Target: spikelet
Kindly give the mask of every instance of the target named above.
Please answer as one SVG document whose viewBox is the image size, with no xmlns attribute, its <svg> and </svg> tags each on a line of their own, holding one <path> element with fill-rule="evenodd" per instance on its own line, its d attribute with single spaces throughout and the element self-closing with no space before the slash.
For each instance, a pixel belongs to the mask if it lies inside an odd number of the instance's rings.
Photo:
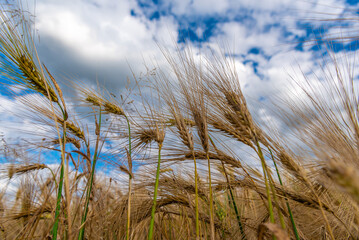
<svg viewBox="0 0 359 240">
<path fill-rule="evenodd" d="M 84 139 L 85 136 L 84 133 L 81 128 L 80 128 L 70 121 L 68 119 L 66 122 L 66 128 L 73 134 L 77 137 L 81 139 Z M 62 119 L 58 118 L 57 120 L 62 126 L 64 123 L 64 121 Z"/>
<path fill-rule="evenodd" d="M 163 142 L 164 138 L 164 133 L 157 128 L 151 128 L 147 129 L 141 129 L 139 132 L 135 133 L 134 132 L 134 137 L 138 139 L 139 140 L 139 144 L 137 145 L 147 145 L 153 141 L 154 141 L 160 144 Z"/>
<path fill-rule="evenodd" d="M 82 130 L 74 124 L 71 122 L 67 121 L 66 124 L 66 128 L 70 130 L 74 135 L 81 139 L 84 139 L 84 134 Z"/>
<path fill-rule="evenodd" d="M 234 112 L 227 112 L 225 115 L 228 120 L 232 124 L 238 129 L 242 132 L 240 133 L 247 135 L 246 137 L 250 138 L 251 140 L 254 136 L 255 128 L 254 123 L 247 107 L 246 102 L 242 94 L 239 94 L 233 91 L 224 91 L 225 98 L 227 101 L 227 103 L 232 110 Z"/>
<path fill-rule="evenodd" d="M 132 174 L 126 166 L 121 165 L 120 168 L 121 171 L 127 174 L 132 178 L 134 176 Z"/>
<path fill-rule="evenodd" d="M 208 127 L 207 122 L 203 113 L 201 113 L 199 109 L 194 106 L 193 105 L 192 111 L 193 117 L 198 130 L 198 134 L 201 141 L 202 146 L 205 152 L 209 153 L 209 144 Z"/>
<path fill-rule="evenodd" d="M 11 165 L 8 170 L 8 176 L 10 180 L 14 175 L 23 174 L 34 170 L 38 170 L 43 169 L 48 167 L 44 164 L 32 164 L 30 165 L 26 165 L 18 167 L 14 167 L 14 165 Z"/>
<path fill-rule="evenodd" d="M 156 130 L 154 129 L 142 129 L 140 132 L 134 133 L 134 137 L 139 139 L 139 145 L 147 145 L 153 141 L 155 141 L 156 137 Z"/>
<path fill-rule="evenodd" d="M 47 89 L 44 81 L 46 81 L 41 76 L 32 60 L 25 55 L 22 55 L 17 59 L 18 65 L 21 71 L 27 82 L 26 84 L 32 89 L 40 93 L 46 97 L 47 99 L 50 94 L 50 100 L 54 102 L 58 102 L 58 97 L 57 97 L 55 92 L 49 84 L 47 84 Z M 47 91 L 48 88 L 48 93 Z M 48 94 L 49 91 L 49 95 Z"/>
<path fill-rule="evenodd" d="M 304 170 L 290 155 L 283 151 L 281 151 L 278 156 L 280 161 L 284 167 L 288 170 L 295 176 L 299 179 L 303 181 L 303 182 L 307 182 L 307 179 L 306 174 Z"/>
<path fill-rule="evenodd" d="M 97 98 L 93 96 L 88 95 L 85 99 L 85 101 L 90 103 L 95 106 L 101 106 L 101 102 L 100 99 Z"/>
<path fill-rule="evenodd" d="M 230 124 L 227 124 L 221 120 L 217 119 L 209 118 L 209 123 L 216 129 L 224 133 L 225 133 L 241 142 L 251 147 L 252 148 L 254 148 L 254 146 L 252 142 L 251 141 L 251 136 L 249 133 L 240 131 Z"/>
<path fill-rule="evenodd" d="M 72 143 L 75 147 L 79 149 L 81 148 L 81 144 L 79 140 L 74 138 L 68 137 L 66 138 L 66 142 Z"/>
<path fill-rule="evenodd" d="M 194 147 L 193 136 L 191 132 L 189 131 L 187 123 L 192 123 L 193 125 L 189 125 L 191 126 L 195 126 L 194 125 L 194 122 L 190 120 L 183 118 L 182 114 L 177 114 L 174 112 L 173 111 L 174 117 L 174 119 L 172 119 L 168 120 L 173 122 L 173 123 L 177 128 L 179 136 L 182 141 L 182 143 L 186 146 L 192 151 L 193 151 Z"/>
<path fill-rule="evenodd" d="M 325 171 L 328 177 L 329 177 L 346 192 L 350 194 L 350 196 L 354 198 L 353 199 L 359 203 L 359 176 L 358 171 L 356 171 L 354 167 L 346 166 L 345 164 L 338 162 L 331 161 L 325 169 Z"/>
<path fill-rule="evenodd" d="M 68 136 L 66 138 L 66 143 L 70 143 L 74 145 L 75 147 L 79 149 L 81 148 L 81 144 L 79 140 Z M 59 141 L 61 140 L 57 139 L 53 141 L 54 144 L 58 144 L 61 142 Z"/>
<path fill-rule="evenodd" d="M 125 115 L 124 114 L 124 113 L 123 109 L 116 105 L 110 102 L 106 101 L 103 105 L 104 109 L 106 112 L 121 116 Z"/>
<path fill-rule="evenodd" d="M 107 113 L 116 115 L 120 116 L 124 116 L 125 114 L 124 110 L 119 106 L 113 103 L 108 100 L 98 96 L 96 94 L 92 94 L 88 92 L 85 92 L 86 98 L 85 97 L 85 102 L 87 102 L 95 106 L 99 107 L 103 107 L 103 110 Z"/>
<path fill-rule="evenodd" d="M 193 120 L 184 118 L 181 115 L 181 119 L 182 118 L 185 125 L 189 127 L 193 127 L 195 126 L 195 122 Z M 167 120 L 166 123 L 167 124 L 170 126 L 174 126 L 178 125 L 178 119 L 174 118 L 171 118 Z"/>
</svg>

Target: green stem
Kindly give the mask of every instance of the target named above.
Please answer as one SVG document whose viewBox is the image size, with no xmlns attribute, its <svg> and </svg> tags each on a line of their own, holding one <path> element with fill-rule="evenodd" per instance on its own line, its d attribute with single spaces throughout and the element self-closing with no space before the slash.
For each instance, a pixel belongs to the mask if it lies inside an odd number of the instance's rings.
<svg viewBox="0 0 359 240">
<path fill-rule="evenodd" d="M 273 184 L 273 180 L 269 172 L 268 167 L 267 169 L 267 173 L 270 187 L 273 195 L 273 199 L 277 206 L 277 210 L 281 226 L 284 230 L 286 228 L 284 218 L 280 208 L 279 201 L 277 197 L 275 189 Z"/>
<path fill-rule="evenodd" d="M 64 167 L 62 163 L 61 164 L 60 177 L 58 189 L 57 199 L 55 215 L 55 221 L 52 232 L 52 239 L 57 239 L 58 224 L 59 220 L 60 208 L 61 208 L 60 204 L 61 204 L 62 191 L 63 185 L 64 171 Z"/>
<path fill-rule="evenodd" d="M 98 149 L 100 132 L 101 124 L 101 110 L 100 108 L 99 122 L 99 126 L 97 140 L 95 149 L 94 158 L 91 170 L 91 176 L 90 174 L 89 184 L 87 188 L 87 192 L 86 199 L 85 203 L 84 214 L 81 221 L 81 225 L 80 232 L 78 238 L 78 240 L 84 240 L 85 224 L 88 212 L 89 203 L 92 189 L 94 176 L 95 168 L 98 156 Z"/>
<path fill-rule="evenodd" d="M 237 220 L 241 233 L 241 239 L 246 240 L 246 236 L 244 231 L 243 224 L 242 225 L 240 214 L 238 210 L 236 202 L 234 198 L 234 197 L 227 172 L 224 164 L 222 160 L 221 162 L 222 166 L 226 180 L 228 186 L 227 186 L 230 192 L 231 200 L 231 202 L 235 211 Z M 215 150 L 218 152 L 218 150 L 211 137 L 209 135 L 209 139 Z"/>
<path fill-rule="evenodd" d="M 291 209 L 287 198 L 285 198 L 287 208 L 290 216 L 290 220 L 292 225 L 293 231 L 296 238 L 296 240 L 300 240 L 300 239 L 296 226 Z M 270 148 L 269 151 L 271 155 L 276 171 L 279 181 L 281 185 L 282 187 L 283 185 L 283 183 L 277 166 L 276 162 L 272 153 L 272 152 Z"/>
<path fill-rule="evenodd" d="M 148 238 L 148 240 L 152 240 L 153 239 L 153 235 L 154 221 L 156 209 L 157 201 L 157 197 L 159 181 L 160 167 L 161 157 L 161 153 L 162 145 L 160 142 L 158 145 L 159 149 L 158 150 L 158 161 L 157 166 L 156 177 L 154 193 L 153 204 L 151 214 L 151 219 L 149 231 Z"/>
<path fill-rule="evenodd" d="M 242 223 L 241 224 L 240 214 L 237 207 L 236 203 L 234 199 L 234 197 L 231 186 L 229 186 L 229 190 L 231 198 L 231 202 L 235 211 L 238 223 L 241 233 L 242 236 L 241 237 L 242 240 L 246 240 L 246 237 Z"/>
<path fill-rule="evenodd" d="M 64 174 L 65 154 L 65 150 L 66 130 L 66 125 L 65 127 L 66 121 L 64 121 L 63 132 L 62 142 L 61 147 L 61 161 L 60 178 L 58 187 L 57 200 L 55 214 L 55 222 L 53 227 L 52 234 L 53 239 L 57 239 L 58 228 L 59 218 L 61 207 L 62 190 L 63 188 Z M 61 110 L 62 110 L 61 106 L 59 105 Z"/>
<path fill-rule="evenodd" d="M 129 185 L 128 200 L 127 217 L 127 230 L 126 239 L 129 240 L 130 234 L 130 223 L 131 205 L 131 199 L 132 181 L 132 167 L 130 168 L 130 163 L 128 163 L 129 170 L 131 174 L 129 176 Z M 131 129 L 129 120 L 127 116 L 125 115 L 124 115 L 126 119 L 128 127 L 129 141 L 129 157 L 131 160 Z M 132 166 L 132 162 L 131 165 Z"/>
<path fill-rule="evenodd" d="M 131 145 L 131 129 L 129 120 L 127 116 L 125 114 L 124 116 L 126 119 L 128 127 L 129 139 L 129 154 L 131 158 L 131 150 L 132 152 Z"/>
<path fill-rule="evenodd" d="M 83 217 L 81 221 L 81 226 L 79 235 L 78 239 L 81 240 L 84 238 L 85 224 L 86 218 L 87 218 L 89 202 L 92 189 L 93 181 L 94 177 L 95 167 L 97 160 L 97 154 L 95 153 L 93 162 L 91 172 L 89 183 L 87 190 L 85 205 L 84 213 Z"/>
</svg>

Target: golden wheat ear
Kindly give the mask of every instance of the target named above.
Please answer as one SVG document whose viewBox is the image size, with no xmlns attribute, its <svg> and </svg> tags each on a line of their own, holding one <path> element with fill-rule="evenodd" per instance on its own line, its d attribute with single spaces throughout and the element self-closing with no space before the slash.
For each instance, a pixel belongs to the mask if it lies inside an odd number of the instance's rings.
<svg viewBox="0 0 359 240">
<path fill-rule="evenodd" d="M 25 174 L 32 171 L 46 168 L 48 167 L 44 164 L 28 164 L 30 165 L 25 165 L 19 166 L 11 165 L 8 169 L 8 176 L 10 180 L 13 176 L 18 175 Z"/>
<path fill-rule="evenodd" d="M 36 54 L 36 50 L 32 49 L 34 45 L 33 39 L 31 35 L 31 26 L 23 16 L 14 17 L 11 12 L 3 10 L 0 14 L 0 20 L 2 23 L 0 29 L 0 51 L 3 55 L 4 60 L 0 63 L 3 70 L 2 74 L 6 76 L 8 81 L 19 85 L 23 88 L 27 90 L 35 91 L 49 99 L 51 101 L 57 103 L 59 99 L 52 85 L 42 70 L 40 61 Z"/>
</svg>

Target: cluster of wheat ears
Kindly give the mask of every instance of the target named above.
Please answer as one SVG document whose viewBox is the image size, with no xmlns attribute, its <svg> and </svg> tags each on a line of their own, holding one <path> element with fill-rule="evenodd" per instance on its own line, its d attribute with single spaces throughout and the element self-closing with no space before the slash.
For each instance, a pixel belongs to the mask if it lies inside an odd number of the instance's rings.
<svg viewBox="0 0 359 240">
<path fill-rule="evenodd" d="M 277 111 L 291 132 L 290 136 L 258 123 L 252 115 L 241 89 L 234 59 L 224 54 L 215 54 L 198 58 L 188 49 L 177 49 L 176 53 L 160 47 L 169 65 L 169 70 L 153 69 L 145 76 L 154 97 L 143 97 L 139 112 L 126 108 L 129 97 L 120 100 L 100 89 L 91 89 L 79 84 L 74 84 L 78 94 L 75 99 L 63 96 L 62 88 L 38 57 L 29 24 L 22 13 L 1 11 L 0 39 L 1 69 L 7 85 L 21 87 L 21 94 L 11 94 L 30 112 L 27 117 L 33 119 L 47 136 L 41 142 L 32 141 L 22 145 L 3 144 L 1 175 L 4 184 L 0 194 L 0 239 L 221 239 L 359 239 L 359 146 L 358 100 L 352 67 L 345 71 L 333 56 L 334 73 L 323 70 L 323 77 L 316 88 L 309 83 L 302 90 L 302 101 L 293 101 Z M 61 158 L 60 164 L 51 165 L 41 157 L 42 151 Z M 87 106 L 86 117 L 76 115 L 75 106 Z M 116 181 L 116 172 L 126 177 L 126 181 Z M 112 177 L 102 177 L 108 167 Z M 25 155 L 29 151 L 36 152 L 40 157 Z"/>
</svg>

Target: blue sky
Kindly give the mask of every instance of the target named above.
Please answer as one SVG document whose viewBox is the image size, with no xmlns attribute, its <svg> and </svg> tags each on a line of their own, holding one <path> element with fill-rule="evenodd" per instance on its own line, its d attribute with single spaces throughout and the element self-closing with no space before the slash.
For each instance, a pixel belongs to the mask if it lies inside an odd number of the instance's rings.
<svg viewBox="0 0 359 240">
<path fill-rule="evenodd" d="M 271 0 L 179 0 L 170 1 L 124 0 L 119 1 L 107 0 L 28 0 L 23 2 L 24 7 L 35 14 L 34 28 L 37 34 L 37 43 L 40 59 L 45 62 L 58 80 L 70 78 L 74 81 L 79 81 L 89 86 L 96 86 L 96 80 L 116 94 L 123 93 L 127 77 L 132 75 L 129 65 L 137 76 L 145 71 L 144 62 L 156 61 L 159 66 L 167 66 L 156 42 L 174 52 L 176 43 L 190 45 L 198 53 L 205 52 L 209 49 L 218 49 L 218 46 L 227 46 L 235 56 L 237 69 L 245 95 L 252 100 L 251 106 L 259 116 L 264 116 L 258 121 L 271 121 L 274 126 L 278 123 L 276 117 L 266 110 L 262 103 L 268 103 L 273 96 L 282 97 L 287 95 L 291 76 L 298 76 L 300 80 L 300 73 L 313 74 L 326 56 L 326 48 L 313 42 L 305 42 L 311 39 L 330 38 L 350 36 L 359 31 L 358 1 L 324 0 L 315 1 Z M 18 99 L 11 99 L 2 90 L 0 97 L 0 132 L 7 138 L 16 139 L 24 135 L 21 132 L 34 129 L 32 122 L 25 118 L 13 117 L 20 111 Z M 349 58 L 358 54 L 358 38 L 345 42 L 333 41 L 333 53 L 340 54 L 345 51 L 353 53 Z M 354 18 L 354 21 L 323 21 L 336 18 Z M 71 100 L 70 96 L 77 94 L 66 87 L 65 95 Z"/>
</svg>

